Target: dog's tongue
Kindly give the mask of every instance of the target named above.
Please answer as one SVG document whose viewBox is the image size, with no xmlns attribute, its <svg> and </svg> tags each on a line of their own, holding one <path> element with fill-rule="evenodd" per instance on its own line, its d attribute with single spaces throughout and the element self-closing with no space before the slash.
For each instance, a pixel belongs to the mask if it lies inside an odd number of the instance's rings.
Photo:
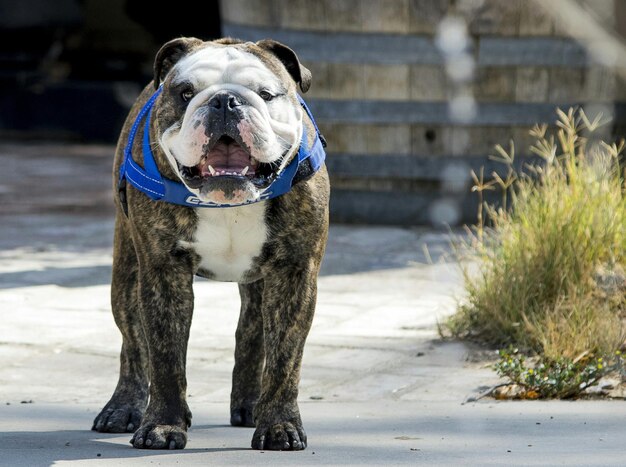
<svg viewBox="0 0 626 467">
<path fill-rule="evenodd" d="M 199 164 L 198 168 L 201 172 L 202 176 L 210 176 L 240 174 L 246 175 L 248 174 L 253 175 L 255 168 L 249 155 L 240 145 L 233 141 L 224 141 L 220 140 L 207 155 L 205 159 Z"/>
</svg>

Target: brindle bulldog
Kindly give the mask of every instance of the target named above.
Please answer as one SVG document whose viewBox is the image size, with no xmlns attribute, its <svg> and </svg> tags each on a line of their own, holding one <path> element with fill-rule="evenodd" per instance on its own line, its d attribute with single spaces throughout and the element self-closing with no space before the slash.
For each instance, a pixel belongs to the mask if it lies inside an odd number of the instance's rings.
<svg viewBox="0 0 626 467">
<path fill-rule="evenodd" d="M 137 173 L 120 178 L 120 167 L 125 167 L 125 147 L 128 145 L 129 163 L 140 170 L 147 165 L 142 140 L 146 140 L 162 179 L 184 184 L 190 200 L 186 205 L 157 200 L 141 184 L 122 183 L 117 198 L 111 299 L 113 316 L 123 336 L 119 382 L 111 398 L 94 421 L 93 430 L 102 432 L 134 432 L 131 443 L 136 448 L 169 449 L 185 448 L 191 413 L 186 402 L 186 352 L 194 304 L 192 285 L 194 274 L 219 281 L 238 281 L 242 305 L 236 332 L 235 363 L 232 378 L 230 425 L 256 427 L 251 446 L 256 449 L 303 450 L 308 445 L 297 402 L 300 367 L 304 346 L 315 313 L 317 278 L 328 234 L 329 179 L 323 164 L 317 171 L 299 167 L 289 192 L 271 199 L 265 194 L 298 157 L 302 141 L 315 142 L 318 132 L 308 112 L 299 102 L 297 84 L 304 93 L 310 87 L 311 73 L 301 64 L 292 49 L 270 39 L 255 43 L 224 39 L 205 43 L 199 39 L 181 38 L 165 44 L 155 58 L 153 83 L 146 87 L 131 110 L 118 142 L 114 168 L 115 191 L 119 182 L 130 181 Z M 144 139 L 143 124 L 131 131 L 147 101 L 152 106 Z"/>
</svg>

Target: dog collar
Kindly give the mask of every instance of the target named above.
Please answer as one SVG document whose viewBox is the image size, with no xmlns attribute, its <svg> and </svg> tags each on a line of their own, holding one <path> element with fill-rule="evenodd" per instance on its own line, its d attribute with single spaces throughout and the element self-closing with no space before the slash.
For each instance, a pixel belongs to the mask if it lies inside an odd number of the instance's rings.
<svg viewBox="0 0 626 467">
<path fill-rule="evenodd" d="M 124 150 L 124 160 L 120 168 L 119 181 L 118 185 L 120 200 L 125 213 L 127 213 L 126 192 L 126 181 L 153 200 L 191 207 L 232 207 L 245 205 L 264 200 L 275 198 L 288 192 L 295 184 L 312 176 L 322 165 L 325 159 L 325 151 L 326 143 L 317 126 L 310 110 L 302 98 L 298 95 L 299 102 L 309 117 L 315 128 L 316 136 L 310 149 L 308 149 L 306 130 L 303 125 L 302 137 L 298 153 L 269 186 L 265 188 L 258 200 L 237 204 L 220 204 L 203 201 L 187 189 L 183 183 L 164 178 L 159 171 L 152 152 L 149 132 L 152 108 L 162 89 L 162 85 L 151 97 L 139 112 L 132 126 L 127 143 Z M 144 164 L 143 168 L 134 161 L 132 155 L 132 148 L 136 135 L 141 123 L 144 119 L 142 150 Z"/>
</svg>

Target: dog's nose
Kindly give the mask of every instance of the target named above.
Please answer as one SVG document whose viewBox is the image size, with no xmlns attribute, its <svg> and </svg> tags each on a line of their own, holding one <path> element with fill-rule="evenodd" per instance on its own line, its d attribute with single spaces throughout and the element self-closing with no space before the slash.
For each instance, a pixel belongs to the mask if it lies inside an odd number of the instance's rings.
<svg viewBox="0 0 626 467">
<path fill-rule="evenodd" d="M 212 96 L 208 103 L 209 107 L 216 109 L 232 110 L 236 107 L 243 105 L 243 99 L 239 96 L 235 94 L 227 92 L 219 92 Z"/>
</svg>

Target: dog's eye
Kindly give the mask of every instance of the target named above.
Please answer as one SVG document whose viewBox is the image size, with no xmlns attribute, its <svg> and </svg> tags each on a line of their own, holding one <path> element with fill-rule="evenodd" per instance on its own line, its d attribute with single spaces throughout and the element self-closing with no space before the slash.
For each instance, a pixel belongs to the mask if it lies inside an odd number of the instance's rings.
<svg viewBox="0 0 626 467">
<path fill-rule="evenodd" d="M 183 101 L 186 102 L 190 101 L 193 98 L 194 94 L 192 90 L 187 89 L 187 90 L 182 91 L 181 94 L 180 94 Z"/>
<path fill-rule="evenodd" d="M 263 90 L 259 92 L 259 96 L 264 100 L 267 101 L 271 101 L 275 96 L 266 90 Z"/>
</svg>

